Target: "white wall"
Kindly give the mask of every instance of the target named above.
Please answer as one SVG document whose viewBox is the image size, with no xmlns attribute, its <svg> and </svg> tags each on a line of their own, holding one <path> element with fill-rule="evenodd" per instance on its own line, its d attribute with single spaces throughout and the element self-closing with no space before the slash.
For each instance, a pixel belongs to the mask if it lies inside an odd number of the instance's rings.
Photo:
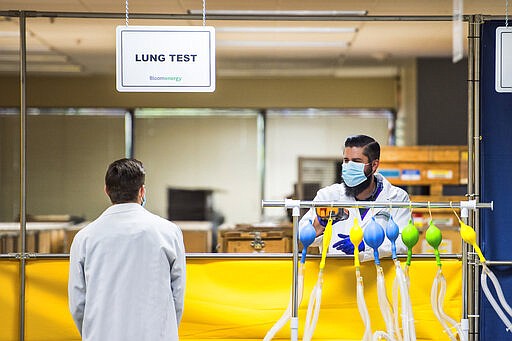
<svg viewBox="0 0 512 341">
<path fill-rule="evenodd" d="M 192 189 L 211 189 L 215 190 L 213 198 L 215 209 L 225 216 L 226 222 L 235 223 L 258 222 L 260 213 L 260 187 L 257 170 L 257 143 L 256 116 L 213 116 L 140 118 L 136 119 L 135 156 L 143 162 L 147 171 L 146 187 L 147 189 L 148 209 L 167 218 L 167 187 L 174 187 Z"/>
</svg>

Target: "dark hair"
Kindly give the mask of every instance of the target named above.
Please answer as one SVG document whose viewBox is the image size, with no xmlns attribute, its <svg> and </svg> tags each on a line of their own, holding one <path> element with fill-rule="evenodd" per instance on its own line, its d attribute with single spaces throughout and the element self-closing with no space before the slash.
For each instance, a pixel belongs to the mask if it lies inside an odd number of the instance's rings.
<svg viewBox="0 0 512 341">
<path fill-rule="evenodd" d="M 137 200 L 139 189 L 145 184 L 145 172 L 142 163 L 135 159 L 130 159 L 125 158 L 112 162 L 109 166 L 106 173 L 105 178 L 106 191 L 110 199 L 113 204 L 136 202 Z"/>
<path fill-rule="evenodd" d="M 353 136 L 349 136 L 345 141 L 345 147 L 363 147 L 363 155 L 367 156 L 370 162 L 380 159 L 380 146 L 378 142 L 370 136 L 362 135 L 355 135 Z"/>
</svg>

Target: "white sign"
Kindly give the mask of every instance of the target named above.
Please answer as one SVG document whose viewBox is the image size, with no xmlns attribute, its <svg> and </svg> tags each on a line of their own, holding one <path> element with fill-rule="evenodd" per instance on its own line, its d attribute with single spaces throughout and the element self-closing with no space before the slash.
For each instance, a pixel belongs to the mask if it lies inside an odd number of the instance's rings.
<svg viewBox="0 0 512 341">
<path fill-rule="evenodd" d="M 215 88 L 215 31 L 213 27 L 197 26 L 118 26 L 116 30 L 116 78 L 117 90 L 121 92 L 213 92 Z"/>
<path fill-rule="evenodd" d="M 495 88 L 497 92 L 512 92 L 512 27 L 498 27 L 496 30 L 496 75 Z"/>
</svg>

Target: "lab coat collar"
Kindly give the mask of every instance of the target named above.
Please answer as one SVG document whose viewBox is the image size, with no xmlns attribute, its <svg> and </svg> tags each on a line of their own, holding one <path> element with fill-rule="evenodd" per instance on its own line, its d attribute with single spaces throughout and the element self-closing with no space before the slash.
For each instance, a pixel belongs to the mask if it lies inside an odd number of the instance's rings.
<svg viewBox="0 0 512 341">
<path fill-rule="evenodd" d="M 123 203 L 121 204 L 115 204 L 109 207 L 104 211 L 102 215 L 107 215 L 125 212 L 134 211 L 141 211 L 145 209 L 139 204 L 137 203 Z"/>
</svg>

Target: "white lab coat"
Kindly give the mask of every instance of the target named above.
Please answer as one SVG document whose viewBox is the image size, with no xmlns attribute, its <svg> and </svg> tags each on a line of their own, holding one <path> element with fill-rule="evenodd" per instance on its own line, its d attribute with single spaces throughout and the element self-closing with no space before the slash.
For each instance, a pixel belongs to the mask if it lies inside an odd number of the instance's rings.
<svg viewBox="0 0 512 341">
<path fill-rule="evenodd" d="M 178 340 L 178 326 L 181 319 L 184 305 L 185 273 L 185 255 L 182 232 L 175 224 L 149 212 L 137 203 L 114 204 L 107 209 L 93 222 L 77 233 L 71 246 L 68 291 L 70 311 L 83 340 L 104 341 L 132 341 Z"/>
<path fill-rule="evenodd" d="M 372 216 L 375 216 L 375 220 L 385 229 L 387 223 L 389 219 L 390 208 L 376 208 L 370 209 L 362 219 L 358 208 L 349 208 L 349 218 L 334 224 L 331 240 L 329 246 L 328 253 L 335 254 L 345 254 L 341 251 L 333 248 L 333 244 L 340 240 L 339 234 L 349 235 L 350 230 L 354 222 L 354 218 L 358 219 L 360 226 L 364 229 L 371 220 Z M 375 176 L 382 182 L 383 187 L 375 202 L 409 202 L 410 200 L 407 193 L 402 189 L 390 184 L 388 180 L 376 172 Z M 346 196 L 345 189 L 343 184 L 333 184 L 318 191 L 314 201 L 331 201 L 354 202 L 355 198 Z M 391 211 L 392 218 L 399 227 L 400 231 L 407 225 L 410 218 L 410 212 L 408 208 L 393 208 Z M 386 237 L 379 250 L 379 257 L 386 257 L 391 255 L 391 243 Z M 316 217 L 315 209 L 311 208 L 301 219 L 299 225 L 300 229 L 310 221 L 314 221 Z M 373 250 L 369 246 L 365 244 L 365 250 L 360 253 L 360 261 L 373 260 Z M 407 249 L 399 236 L 396 241 L 397 253 L 406 253 Z M 317 237 L 312 245 L 322 247 L 323 235 Z"/>
</svg>

